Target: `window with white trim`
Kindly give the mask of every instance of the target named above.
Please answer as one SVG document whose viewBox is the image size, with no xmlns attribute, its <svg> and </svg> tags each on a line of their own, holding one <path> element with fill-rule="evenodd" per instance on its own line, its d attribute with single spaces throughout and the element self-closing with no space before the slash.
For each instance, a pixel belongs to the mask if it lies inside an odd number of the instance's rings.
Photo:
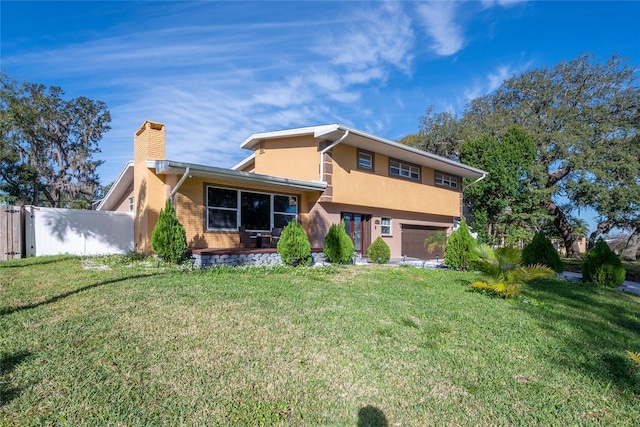
<svg viewBox="0 0 640 427">
<path fill-rule="evenodd" d="M 436 172 L 435 175 L 435 183 L 436 185 L 448 187 L 456 189 L 458 188 L 458 179 L 456 176 L 452 176 L 447 174 L 439 173 L 441 172 Z"/>
<path fill-rule="evenodd" d="M 297 197 L 291 196 L 273 195 L 273 223 L 275 228 L 284 228 L 290 221 L 295 221 L 297 213 Z"/>
<path fill-rule="evenodd" d="M 390 160 L 390 167 L 389 171 L 390 175 L 393 175 L 401 177 L 419 181 L 420 179 L 420 169 L 418 166 L 405 163 L 395 160 Z"/>
<path fill-rule="evenodd" d="M 386 236 L 392 236 L 391 218 L 387 217 L 382 217 L 381 220 L 381 235 Z"/>
<path fill-rule="evenodd" d="M 369 171 L 373 171 L 374 165 L 374 154 L 370 152 L 366 151 L 358 150 L 358 169 L 363 170 Z"/>
<path fill-rule="evenodd" d="M 134 211 L 134 198 L 132 197 L 130 198 L 129 199 L 129 211 L 132 212 Z"/>
<path fill-rule="evenodd" d="M 237 230 L 241 227 L 248 231 L 260 231 L 267 232 L 274 228 L 283 228 L 291 221 L 296 221 L 298 210 L 298 198 L 295 196 L 246 191 L 216 187 L 207 187 L 207 215 L 206 222 L 208 230 L 227 231 Z"/>
<path fill-rule="evenodd" d="M 238 230 L 238 190 L 213 187 L 207 187 L 207 229 L 226 230 Z"/>
</svg>

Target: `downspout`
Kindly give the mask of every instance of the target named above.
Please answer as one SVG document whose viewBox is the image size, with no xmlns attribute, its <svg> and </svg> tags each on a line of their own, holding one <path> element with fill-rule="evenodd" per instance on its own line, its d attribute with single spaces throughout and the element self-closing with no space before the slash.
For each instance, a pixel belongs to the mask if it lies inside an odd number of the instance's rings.
<svg viewBox="0 0 640 427">
<path fill-rule="evenodd" d="M 463 187 L 462 191 L 464 192 L 464 190 L 465 190 L 471 186 L 479 182 L 484 179 L 488 175 L 487 173 L 483 173 L 483 175 L 479 178 L 473 182 L 469 184 L 468 185 Z"/>
<path fill-rule="evenodd" d="M 185 172 L 174 188 L 171 192 L 169 197 L 173 204 L 174 202 L 173 197 L 174 197 L 178 190 L 184 182 L 186 179 L 191 177 L 189 173 L 190 173 L 190 167 L 187 166 Z"/>
<path fill-rule="evenodd" d="M 324 181 L 324 164 L 323 157 L 325 153 L 326 153 L 333 148 L 343 141 L 349 134 L 349 130 L 345 130 L 345 132 L 342 137 L 341 137 L 330 145 L 323 149 L 320 153 L 320 181 Z"/>
<path fill-rule="evenodd" d="M 483 173 L 482 176 L 473 182 L 462 188 L 461 207 L 461 214 L 465 215 L 464 214 L 464 195 L 463 197 L 464 190 L 477 183 L 484 179 L 489 174 L 487 173 Z"/>
</svg>

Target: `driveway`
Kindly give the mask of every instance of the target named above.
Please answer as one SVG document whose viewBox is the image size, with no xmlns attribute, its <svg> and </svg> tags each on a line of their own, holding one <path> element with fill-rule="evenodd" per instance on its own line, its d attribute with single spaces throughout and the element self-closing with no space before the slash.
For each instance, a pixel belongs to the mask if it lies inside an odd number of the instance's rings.
<svg viewBox="0 0 640 427">
<path fill-rule="evenodd" d="M 625 281 L 621 286 L 617 288 L 619 290 L 640 295 L 640 283 L 629 281 Z M 582 280 L 582 274 L 578 273 L 570 272 L 565 271 L 557 276 L 566 280 L 571 280 L 578 281 Z"/>
</svg>

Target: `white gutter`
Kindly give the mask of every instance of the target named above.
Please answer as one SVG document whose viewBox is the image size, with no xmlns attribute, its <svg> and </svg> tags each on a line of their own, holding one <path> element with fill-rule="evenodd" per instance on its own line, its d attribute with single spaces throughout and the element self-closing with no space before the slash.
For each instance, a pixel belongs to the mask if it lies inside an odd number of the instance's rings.
<svg viewBox="0 0 640 427">
<path fill-rule="evenodd" d="M 181 178 L 173 189 L 170 194 L 170 198 L 173 204 L 173 198 L 185 180 L 190 177 L 190 168 L 191 167 L 187 166 L 185 172 Z"/>
<path fill-rule="evenodd" d="M 349 134 L 349 130 L 345 130 L 345 132 L 342 137 L 337 140 L 330 145 L 323 149 L 320 153 L 320 173 L 319 171 L 320 176 L 320 178 L 319 176 L 320 181 L 324 181 L 324 166 L 323 168 L 324 161 L 323 157 L 325 153 L 326 153 L 333 148 L 343 141 Z"/>
<path fill-rule="evenodd" d="M 484 179 L 489 174 L 487 173 L 483 173 L 483 175 L 479 178 L 473 182 L 463 187 L 462 191 L 466 190 L 466 189 Z"/>
</svg>

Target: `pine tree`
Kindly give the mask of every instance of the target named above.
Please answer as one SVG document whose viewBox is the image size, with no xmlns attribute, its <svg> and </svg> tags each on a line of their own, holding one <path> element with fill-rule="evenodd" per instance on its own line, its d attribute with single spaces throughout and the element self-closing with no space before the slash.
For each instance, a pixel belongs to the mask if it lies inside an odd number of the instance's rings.
<svg viewBox="0 0 640 427">
<path fill-rule="evenodd" d="M 165 205 L 165 209 L 161 209 L 156 225 L 152 233 L 151 241 L 151 245 L 156 254 L 162 259 L 167 262 L 180 263 L 184 258 L 187 248 L 186 236 L 184 228 L 179 222 L 172 204 L 168 199 Z"/>
<path fill-rule="evenodd" d="M 446 248 L 444 258 L 445 264 L 450 267 L 464 269 L 464 270 L 468 269 L 470 262 L 475 258 L 474 251 L 476 247 L 476 242 L 470 233 L 464 217 L 462 217 L 459 227 L 450 235 Z"/>
</svg>

